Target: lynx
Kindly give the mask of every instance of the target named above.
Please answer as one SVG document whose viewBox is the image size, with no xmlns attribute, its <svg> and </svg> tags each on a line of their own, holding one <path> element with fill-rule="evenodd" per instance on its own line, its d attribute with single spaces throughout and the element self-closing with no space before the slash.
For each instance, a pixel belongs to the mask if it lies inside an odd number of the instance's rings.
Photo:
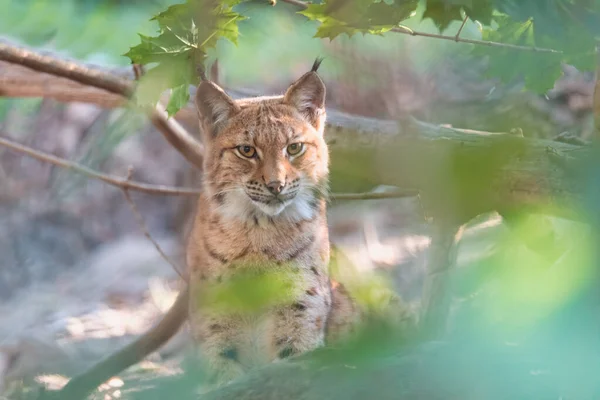
<svg viewBox="0 0 600 400">
<path fill-rule="evenodd" d="M 219 375 L 219 381 L 227 381 L 238 376 L 251 366 L 314 349 L 324 344 L 326 323 L 331 305 L 331 292 L 328 271 L 330 252 L 325 210 L 325 187 L 328 174 L 328 150 L 323 137 L 325 117 L 325 86 L 315 71 L 318 65 L 291 85 L 283 97 L 263 97 L 235 102 L 213 83 L 204 81 L 199 87 L 196 102 L 203 130 L 206 149 L 204 192 L 199 200 L 197 216 L 189 240 L 187 259 L 190 276 L 190 298 L 206 292 L 207 288 L 225 284 L 239 275 L 257 272 L 278 273 L 277 279 L 293 275 L 293 283 L 285 289 L 291 300 L 283 305 L 275 305 L 259 315 L 248 317 L 242 312 L 213 312 L 214 304 L 199 305 L 192 299 L 189 311 L 192 335 L 198 342 L 203 356 Z"/>
<path fill-rule="evenodd" d="M 158 325 L 126 348 L 106 359 L 84 374 L 71 380 L 61 393 L 66 398 L 76 398 L 153 352 L 176 333 L 185 320 L 189 319 L 192 335 L 218 384 L 228 382 L 256 366 L 312 350 L 324 345 L 328 336 L 337 337 L 356 321 L 357 309 L 341 285 L 332 288 L 328 270 L 330 250 L 326 217 L 326 202 L 329 156 L 324 137 L 326 88 L 317 72 L 320 62 L 317 58 L 311 70 L 291 85 L 283 96 L 261 97 L 234 101 L 217 84 L 203 80 L 197 89 L 196 104 L 206 149 L 204 171 L 205 179 L 187 249 L 187 261 L 190 280 L 171 309 Z M 281 273 L 274 281 L 281 283 L 279 276 L 290 277 L 281 288 L 286 301 L 264 306 L 261 312 L 247 314 L 234 310 L 217 311 L 205 294 L 216 288 L 225 287 L 239 276 L 267 274 L 271 272 Z"/>
</svg>

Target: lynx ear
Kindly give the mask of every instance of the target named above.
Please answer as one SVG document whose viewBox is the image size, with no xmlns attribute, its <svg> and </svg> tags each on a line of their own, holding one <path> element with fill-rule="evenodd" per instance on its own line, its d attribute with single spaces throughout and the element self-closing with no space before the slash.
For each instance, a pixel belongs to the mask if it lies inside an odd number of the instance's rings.
<svg viewBox="0 0 600 400">
<path fill-rule="evenodd" d="M 205 132 L 208 137 L 215 137 L 222 129 L 233 115 L 239 111 L 239 107 L 235 103 L 219 86 L 209 81 L 202 81 L 198 87 L 195 100 L 200 120 Z"/>
<path fill-rule="evenodd" d="M 295 107 L 300 113 L 319 133 L 323 133 L 325 118 L 325 101 L 326 89 L 324 83 L 318 75 L 316 71 L 320 63 L 319 59 L 314 64 L 312 70 L 304 75 L 290 86 L 287 90 L 284 96 L 284 103 Z"/>
</svg>

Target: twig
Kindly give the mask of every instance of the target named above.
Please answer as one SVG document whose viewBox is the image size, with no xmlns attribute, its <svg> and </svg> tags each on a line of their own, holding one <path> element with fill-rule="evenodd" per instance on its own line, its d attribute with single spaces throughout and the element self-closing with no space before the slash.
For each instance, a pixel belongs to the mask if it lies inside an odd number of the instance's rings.
<svg viewBox="0 0 600 400">
<path fill-rule="evenodd" d="M 99 172 L 80 164 L 43 152 L 25 146 L 6 138 L 0 137 L 0 145 L 22 154 L 32 157 L 40 161 L 52 164 L 84 175 L 90 178 L 99 180 L 123 190 L 133 190 L 149 194 L 172 195 L 195 196 L 200 194 L 201 190 L 191 188 L 149 184 L 138 182 Z M 334 193 L 330 196 L 335 200 L 370 200 L 390 198 L 401 198 L 416 195 L 416 191 L 407 190 L 398 192 L 386 193 Z"/>
<path fill-rule="evenodd" d="M 459 41 L 459 37 L 468 19 L 468 15 L 465 15 L 465 16 L 459 29 L 455 36 L 455 41 L 457 42 Z"/>
<path fill-rule="evenodd" d="M 158 252 L 165 261 L 170 264 L 177 274 L 186 282 L 189 280 L 187 278 L 182 271 L 165 253 L 160 246 L 154 239 L 150 234 L 144 219 L 137 207 L 131 196 L 127 187 L 124 187 L 122 190 L 127 201 L 135 217 L 140 229 L 146 237 L 154 246 Z M 127 176 L 126 181 L 130 182 L 133 172 L 133 167 L 129 167 Z"/>
<path fill-rule="evenodd" d="M 455 36 L 450 36 L 438 34 L 426 33 L 427 32 L 414 31 L 406 27 L 391 28 L 391 31 L 396 33 L 407 34 L 413 36 L 417 36 L 434 38 L 442 40 L 448 40 L 463 43 L 473 44 L 493 47 L 497 47 L 536 52 L 551 53 L 562 54 L 562 52 L 554 49 L 531 46 L 525 46 L 489 41 L 461 38 L 456 39 Z"/>
<path fill-rule="evenodd" d="M 593 106 L 592 104 L 593 111 L 595 128 L 596 134 L 596 138 L 600 138 L 600 41 L 598 41 L 596 45 L 597 69 L 596 67 L 595 86 L 593 96 Z"/>
<path fill-rule="evenodd" d="M 150 194 L 175 195 L 181 195 L 194 196 L 199 194 L 201 190 L 181 187 L 174 187 L 162 185 L 155 185 L 126 180 L 119 177 L 101 173 L 85 166 L 44 152 L 38 151 L 5 138 L 0 137 L 0 145 L 8 148 L 12 150 L 29 156 L 44 162 L 52 164 L 84 175 L 91 178 L 99 180 L 111 185 L 124 189 L 134 190 Z"/>
<path fill-rule="evenodd" d="M 0 60 L 24 66 L 39 72 L 46 73 L 71 80 L 129 98 L 133 95 L 135 88 L 134 82 L 117 76 L 71 62 L 40 54 L 26 49 L 13 46 L 0 42 Z M 187 160 L 198 168 L 202 168 L 203 162 L 203 146 L 188 133 L 183 127 L 167 116 L 164 108 L 160 104 L 155 108 L 145 108 L 144 111 L 148 114 L 150 119 L 157 129 L 162 133 L 166 140 L 180 152 Z"/>
<path fill-rule="evenodd" d="M 355 193 L 335 193 L 331 195 L 331 199 L 335 201 L 354 200 L 370 200 L 383 199 L 400 198 L 418 196 L 419 192 L 417 190 L 407 189 L 408 190 L 403 190 L 391 192 L 377 192 Z"/>
<path fill-rule="evenodd" d="M 529 46 L 524 46 L 483 40 L 459 38 L 456 36 L 451 36 L 415 31 L 407 27 L 399 26 L 401 27 L 392 28 L 390 31 L 397 33 L 415 36 L 428 37 L 443 40 L 448 40 L 457 42 L 481 45 L 493 47 L 502 47 L 517 50 L 521 50 L 537 52 L 553 53 L 562 54 L 562 52 L 554 49 Z M 310 3 L 306 3 L 298 0 L 280 0 L 283 2 L 291 4 L 302 9 L 306 9 Z"/>
</svg>

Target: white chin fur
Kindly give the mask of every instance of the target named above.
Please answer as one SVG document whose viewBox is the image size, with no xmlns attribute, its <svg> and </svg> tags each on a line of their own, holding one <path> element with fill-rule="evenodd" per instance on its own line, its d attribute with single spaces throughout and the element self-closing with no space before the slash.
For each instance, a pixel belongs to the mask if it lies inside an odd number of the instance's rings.
<svg viewBox="0 0 600 400">
<path fill-rule="evenodd" d="M 264 213 L 269 216 L 276 216 L 280 214 L 287 206 L 293 202 L 293 200 L 292 200 L 281 203 L 276 203 L 272 205 L 252 201 L 252 202 L 258 209 Z"/>
<path fill-rule="evenodd" d="M 314 216 L 315 211 L 311 205 L 313 198 L 311 193 L 300 192 L 294 199 L 282 203 L 270 205 L 252 201 L 242 190 L 226 193 L 224 204 L 219 207 L 219 211 L 224 217 L 234 219 L 251 220 L 252 218 L 261 214 L 271 217 L 284 218 L 295 222 L 310 219 Z"/>
</svg>

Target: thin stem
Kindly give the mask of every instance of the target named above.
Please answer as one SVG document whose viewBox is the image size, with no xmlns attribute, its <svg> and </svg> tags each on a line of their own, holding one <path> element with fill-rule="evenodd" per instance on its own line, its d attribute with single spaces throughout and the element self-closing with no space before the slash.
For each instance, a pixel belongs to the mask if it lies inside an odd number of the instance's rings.
<svg viewBox="0 0 600 400">
<path fill-rule="evenodd" d="M 468 19 L 468 15 L 465 15 L 465 16 L 459 29 L 455 36 L 455 41 L 457 42 L 459 41 L 459 37 Z"/>
<path fill-rule="evenodd" d="M 543 48 L 531 46 L 524 46 L 497 42 L 472 39 L 459 38 L 456 40 L 455 36 L 450 36 L 416 31 L 403 27 L 399 27 L 397 28 L 392 28 L 391 31 L 398 33 L 411 35 L 412 36 L 417 36 L 434 38 L 442 40 L 448 40 L 457 42 L 488 46 L 491 47 L 498 47 L 535 52 L 552 53 L 560 54 L 563 52 L 548 48 Z"/>
<path fill-rule="evenodd" d="M 594 118 L 595 122 L 596 138 L 600 138 L 600 41 L 598 41 L 596 47 L 597 66 L 596 70 L 595 83 L 595 88 L 594 88 L 592 104 Z"/>
<path fill-rule="evenodd" d="M 408 189 L 406 190 L 397 191 L 391 192 L 377 192 L 355 193 L 335 193 L 331 194 L 331 199 L 334 201 L 365 200 L 370 200 L 385 199 L 398 198 L 411 197 L 418 196 L 419 192 L 416 190 Z"/>
<path fill-rule="evenodd" d="M 133 214 L 137 222 L 140 229 L 148 240 L 152 243 L 160 255 L 174 270 L 183 280 L 187 282 L 187 278 L 182 271 L 166 254 L 161 247 L 152 236 L 149 231 L 144 219 L 141 213 L 138 209 L 130 194 L 129 189 L 126 187 L 122 189 L 126 200 L 130 207 Z M 125 181 L 130 182 L 133 172 L 133 168 L 129 166 L 127 177 Z"/>
<path fill-rule="evenodd" d="M 98 172 L 87 167 L 50 154 L 33 149 L 15 142 L 6 138 L 0 137 L 0 145 L 8 148 L 16 152 L 30 156 L 40 161 L 52 164 L 84 175 L 90 178 L 99 180 L 118 188 L 138 191 L 150 194 L 173 195 L 183 195 L 194 196 L 199 194 L 201 190 L 181 187 L 174 187 L 162 185 L 155 185 L 131 181 L 118 177 Z"/>
<path fill-rule="evenodd" d="M 89 178 L 95 179 L 124 190 L 132 190 L 149 194 L 160 195 L 172 195 L 195 196 L 200 194 L 202 190 L 183 187 L 175 187 L 163 185 L 156 185 L 138 182 L 112 175 L 102 173 L 89 168 L 83 165 L 43 152 L 39 151 L 15 142 L 7 138 L 0 137 L 0 145 L 22 154 L 29 156 L 43 162 L 49 163 L 68 170 L 85 175 Z M 334 193 L 330 196 L 335 200 L 372 200 L 390 198 L 399 198 L 417 195 L 416 191 L 407 190 L 398 192 L 386 193 Z"/>
</svg>

